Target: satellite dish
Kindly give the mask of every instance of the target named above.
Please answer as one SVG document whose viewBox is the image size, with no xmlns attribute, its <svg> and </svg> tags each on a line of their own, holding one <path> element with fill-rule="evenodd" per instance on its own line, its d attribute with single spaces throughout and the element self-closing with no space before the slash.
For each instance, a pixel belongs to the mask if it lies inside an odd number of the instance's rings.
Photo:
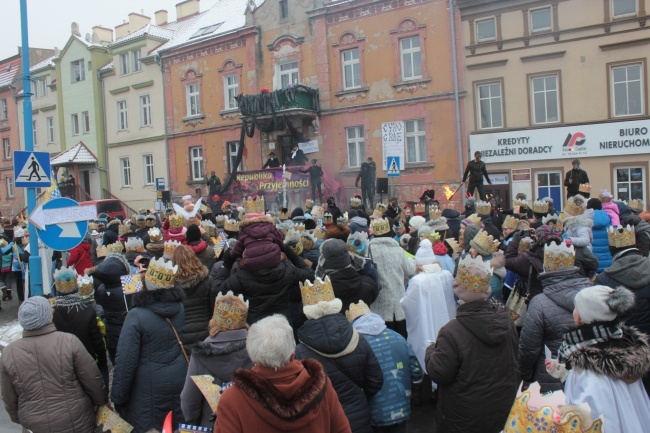
<svg viewBox="0 0 650 433">
<path fill-rule="evenodd" d="M 89 33 L 86 33 L 85 38 L 85 39 L 89 44 L 91 41 L 91 37 Z"/>
</svg>

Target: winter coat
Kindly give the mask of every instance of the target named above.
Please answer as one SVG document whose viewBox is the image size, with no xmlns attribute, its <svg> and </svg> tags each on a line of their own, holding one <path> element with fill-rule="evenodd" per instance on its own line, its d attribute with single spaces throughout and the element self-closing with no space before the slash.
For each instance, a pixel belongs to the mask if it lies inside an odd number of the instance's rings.
<svg viewBox="0 0 650 433">
<path fill-rule="evenodd" d="M 186 279 L 175 278 L 175 287 L 182 289 L 185 293 L 185 298 L 183 301 L 185 316 L 185 323 L 183 327 L 183 336 L 182 340 L 187 353 L 191 353 L 194 344 L 204 340 L 208 335 L 208 324 L 212 316 L 213 308 L 213 304 L 211 294 L 211 285 L 212 281 L 208 275 L 208 270 L 204 269 L 197 274 L 193 275 Z"/>
<path fill-rule="evenodd" d="M 127 315 L 119 341 L 116 366 L 113 371 L 111 398 L 121 416 L 134 427 L 133 433 L 144 433 L 153 428 L 160 430 L 169 411 L 173 411 L 175 422 L 183 420 L 180 408 L 180 397 L 187 371 L 187 364 L 174 333 L 166 319 L 169 320 L 182 340 L 185 319 L 182 301 L 185 293 L 178 288 L 139 292 L 133 295 L 132 308 Z"/>
<path fill-rule="evenodd" d="M 436 342 L 428 347 L 425 355 L 427 372 L 433 382 L 438 385 L 439 395 L 439 402 L 437 406 L 437 431 L 448 433 L 496 433 L 502 430 L 516 396 L 519 383 L 517 371 L 517 331 L 508 311 L 503 305 L 488 300 L 463 304 L 458 307 L 456 319 L 452 320 L 441 329 Z"/>
<path fill-rule="evenodd" d="M 336 224 L 338 219 L 342 217 L 343 215 L 339 208 L 336 206 L 328 206 L 325 211 L 326 213 L 330 213 L 332 215 L 334 224 Z"/>
<path fill-rule="evenodd" d="M 350 233 L 353 234 L 359 232 L 364 232 L 368 233 L 369 231 L 368 223 L 366 219 L 362 217 L 351 217 L 348 227 L 350 229 Z"/>
<path fill-rule="evenodd" d="M 634 326 L 645 334 L 650 335 L 650 258 L 642 256 L 640 252 L 630 249 L 621 254 L 615 256 L 611 266 L 608 268 L 596 278 L 596 284 L 608 286 L 614 288 L 622 285 L 633 291 L 635 296 L 635 306 L 630 312 L 620 315 L 619 319 L 629 326 Z"/>
<path fill-rule="evenodd" d="M 591 249 L 592 242 L 593 238 L 591 229 L 594 225 L 593 216 L 593 209 L 589 209 L 582 215 L 569 218 L 564 220 L 564 237 L 570 239 L 573 246 L 577 248 L 579 247 Z"/>
<path fill-rule="evenodd" d="M 540 252 L 543 256 L 543 250 L 538 247 L 518 254 L 518 250 L 521 237 L 517 233 L 508 244 L 505 254 L 506 262 L 506 269 L 519 275 L 521 281 L 525 284 L 527 289 L 530 294 L 531 298 L 542 292 L 542 287 L 540 282 L 537 277 L 543 270 L 543 257 L 540 257 Z M 530 286 L 527 285 L 530 280 Z"/>
<path fill-rule="evenodd" d="M 184 245 L 188 244 L 187 243 L 186 235 L 187 229 L 186 227 L 176 228 L 171 228 L 170 226 L 169 219 L 166 219 L 163 223 L 162 227 L 163 237 L 164 241 L 177 241 Z"/>
<path fill-rule="evenodd" d="M 292 361 L 287 365 L 279 369 L 273 369 L 257 365 L 250 370 L 237 370 L 232 377 L 236 385 L 227 389 L 221 397 L 217 412 L 217 420 L 214 426 L 214 433 L 247 433 L 251 432 L 278 433 L 351 433 L 350 426 L 341 407 L 336 393 L 322 366 L 314 360 L 306 359 L 302 361 Z"/>
<path fill-rule="evenodd" d="M 240 223 L 240 231 L 235 244 L 231 250 L 231 257 L 236 260 L 242 257 L 243 265 L 252 272 L 264 269 L 273 268 L 279 264 L 281 259 L 281 252 L 284 251 L 284 235 L 275 227 L 273 219 L 269 216 L 249 219 L 245 220 Z"/>
<path fill-rule="evenodd" d="M 442 211 L 442 216 L 446 218 L 448 226 L 452 236 L 456 239 L 458 239 L 460 228 L 460 213 L 453 209 L 447 208 Z M 450 235 L 448 232 L 448 237 Z"/>
<path fill-rule="evenodd" d="M 343 314 L 334 314 L 324 316 L 315 320 L 308 320 L 298 331 L 299 344 L 296 348 L 296 359 L 314 358 L 323 365 L 336 391 L 353 433 L 371 433 L 369 400 L 381 389 L 383 382 L 383 374 L 380 366 L 369 344 L 348 322 Z"/>
<path fill-rule="evenodd" d="M 253 365 L 246 350 L 246 343 L 247 329 L 230 331 L 222 331 L 213 337 L 208 337 L 203 341 L 194 345 L 184 387 L 181 393 L 181 408 L 185 419 L 188 424 L 212 428 L 213 424 L 210 420 L 213 414 L 209 404 L 197 386 L 191 378 L 191 376 L 208 374 L 214 377 L 214 383 L 220 386 L 231 380 L 233 372 L 239 368 L 250 369 Z"/>
<path fill-rule="evenodd" d="M 204 265 L 206 270 L 210 270 L 215 261 L 214 254 L 214 250 L 209 243 L 204 240 L 193 242 L 188 242 L 188 247 L 192 249 L 199 261 Z"/>
<path fill-rule="evenodd" d="M 380 292 L 375 301 L 371 307 L 372 311 L 380 315 L 385 322 L 392 322 L 405 320 L 404 312 L 399 302 L 405 292 L 405 280 L 415 274 L 415 261 L 406 257 L 405 253 L 393 238 L 375 238 L 370 242 L 369 251 L 369 255 L 372 261 L 376 264 L 379 278 L 378 280 Z"/>
<path fill-rule="evenodd" d="M 587 174 L 585 170 L 579 169 L 570 169 L 566 174 L 565 178 L 564 185 L 567 189 L 567 196 L 570 197 L 575 195 L 579 193 L 579 188 L 580 184 L 589 183 L 589 179 Z M 574 180 L 570 184 L 569 180 Z"/>
<path fill-rule="evenodd" d="M 223 267 L 218 270 L 212 284 L 212 293 L 232 291 L 235 295 L 242 294 L 249 302 L 247 322 L 252 324 L 265 317 L 278 313 L 290 319 L 290 295 L 292 291 L 299 291 L 299 282 L 313 279 L 313 270 L 299 257 L 287 248 L 287 256 L 293 256 L 293 264 L 288 260 L 283 261 L 273 268 L 267 268 L 252 272 L 245 268 L 240 268 L 231 275 L 230 269 Z"/>
<path fill-rule="evenodd" d="M 464 173 L 462 182 L 465 182 L 469 176 L 469 183 L 478 184 L 483 184 L 483 177 L 488 181 L 486 182 L 491 183 L 488 176 L 485 163 L 482 161 L 473 160 L 468 162 Z"/>
<path fill-rule="evenodd" d="M 602 210 L 607 213 L 611 220 L 611 225 L 617 228 L 620 224 L 620 220 L 619 209 L 615 202 L 602 202 Z"/>
<path fill-rule="evenodd" d="M 361 275 L 352 267 L 347 267 L 342 269 L 333 271 L 327 273 L 332 283 L 335 297 L 342 301 L 342 307 L 341 312 L 347 311 L 351 303 L 357 303 L 362 299 L 367 305 L 371 305 L 377 297 L 379 290 L 378 284 L 369 276 Z"/>
<path fill-rule="evenodd" d="M 304 260 L 308 260 L 311 264 L 312 269 L 315 269 L 317 265 L 319 257 L 320 257 L 320 249 L 316 246 L 310 250 L 304 250 L 301 256 Z"/>
<path fill-rule="evenodd" d="M 602 210 L 594 210 L 594 219 L 593 217 L 594 224 L 592 228 L 593 241 L 592 246 L 593 253 L 597 257 L 599 262 L 598 273 L 602 272 L 603 270 L 611 265 L 612 259 L 609 246 L 607 231 L 608 227 L 612 225 L 609 215 Z"/>
<path fill-rule="evenodd" d="M 78 275 L 84 275 L 85 269 L 93 267 L 93 264 L 90 251 L 91 247 L 91 242 L 82 242 L 77 246 L 69 251 L 69 254 L 66 266 L 71 267 L 73 265 Z"/>
<path fill-rule="evenodd" d="M 2 351 L 1 366 L 1 389 L 6 411 L 13 422 L 21 424 L 24 428 L 37 432 L 93 433 L 95 426 L 95 408 L 107 403 L 104 382 L 95 362 L 75 335 L 56 331 L 53 323 L 37 330 L 23 331 L 23 338 L 10 343 Z"/>
<path fill-rule="evenodd" d="M 353 327 L 366 338 L 376 356 L 383 373 L 383 384 L 381 389 L 371 400 L 370 405 L 372 426 L 389 426 L 407 421 L 410 417 L 411 401 L 411 384 L 421 381 L 423 377 L 423 371 L 409 343 L 399 334 L 387 328 L 382 318 L 373 312 L 360 317 L 353 322 Z M 399 364 L 403 367 L 395 369 Z"/>
<path fill-rule="evenodd" d="M 7 273 L 12 271 L 13 247 L 13 242 L 10 242 L 7 246 L 0 248 L 0 253 L 2 254 L 1 265 L 1 273 Z"/>
<path fill-rule="evenodd" d="M 153 257 L 157 258 L 161 258 L 163 256 L 164 250 L 164 242 L 165 241 L 161 240 L 160 241 L 150 242 L 147 244 L 145 248 L 147 252 L 148 253 Z"/>
<path fill-rule="evenodd" d="M 543 293 L 533 298 L 529 303 L 519 341 L 519 372 L 522 378 L 529 382 L 539 382 L 542 393 L 563 389 L 561 382 L 548 374 L 544 364 L 546 356 L 544 346 L 550 349 L 555 360 L 565 333 L 574 330 L 577 326 L 573 320 L 574 300 L 575 296 L 581 289 L 591 285 L 590 280 L 581 275 L 578 267 L 570 269 L 541 273 L 538 277 L 543 287 Z"/>
<path fill-rule="evenodd" d="M 90 355 L 96 360 L 100 368 L 105 368 L 107 365 L 106 347 L 97 322 L 97 315 L 94 305 L 82 302 L 77 294 L 76 294 L 56 298 L 56 302 L 53 309 L 53 322 L 57 331 L 69 333 L 75 335 L 81 342 Z"/>
<path fill-rule="evenodd" d="M 130 266 L 124 257 L 120 254 L 109 254 L 97 267 L 93 274 L 96 286 L 99 284 L 96 295 L 96 301 L 104 308 L 107 328 L 106 342 L 107 348 L 114 351 L 117 347 L 120 334 L 127 312 L 124 295 L 120 279 L 121 276 L 130 274 Z"/>
<path fill-rule="evenodd" d="M 650 251 L 650 224 L 643 220 L 637 215 L 631 215 L 625 218 L 621 218 L 622 225 L 625 226 L 629 225 L 634 226 L 636 239 L 636 246 L 643 255 L 647 257 Z"/>
</svg>

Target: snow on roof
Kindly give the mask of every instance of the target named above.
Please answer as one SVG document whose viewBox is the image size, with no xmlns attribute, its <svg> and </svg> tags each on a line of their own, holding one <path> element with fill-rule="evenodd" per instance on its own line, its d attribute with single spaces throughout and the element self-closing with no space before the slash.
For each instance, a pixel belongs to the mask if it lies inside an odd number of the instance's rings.
<svg viewBox="0 0 650 433">
<path fill-rule="evenodd" d="M 54 64 L 52 60 L 58 56 L 54 55 L 53 56 L 42 61 L 30 67 L 30 72 L 38 70 L 46 67 L 53 66 L 54 66 Z"/>
<path fill-rule="evenodd" d="M 168 25 L 158 26 L 151 24 L 149 24 L 127 35 L 117 39 L 108 46 L 114 46 L 137 38 L 144 35 L 149 35 L 153 37 L 165 39 L 170 40 L 174 34 L 173 28 L 169 28 L 167 29 Z M 170 25 L 168 26 L 170 27 L 174 27 Z"/>
<path fill-rule="evenodd" d="M 81 140 L 77 145 L 64 151 L 51 159 L 51 166 L 63 166 L 73 164 L 96 164 L 98 160 L 95 156 L 85 145 Z"/>
<path fill-rule="evenodd" d="M 0 65 L 0 88 L 10 85 L 16 76 L 20 68 L 21 59 L 19 56 L 18 58 Z"/>
</svg>

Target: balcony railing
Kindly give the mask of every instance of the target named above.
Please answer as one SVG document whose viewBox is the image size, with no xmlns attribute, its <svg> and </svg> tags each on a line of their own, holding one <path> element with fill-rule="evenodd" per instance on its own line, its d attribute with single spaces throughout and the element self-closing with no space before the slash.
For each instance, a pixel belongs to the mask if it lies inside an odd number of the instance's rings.
<svg viewBox="0 0 650 433">
<path fill-rule="evenodd" d="M 284 113 L 291 110 L 301 110 L 312 111 L 317 113 L 320 109 L 319 104 L 319 90 L 301 85 L 294 85 L 285 89 L 263 92 L 252 95 L 240 95 L 236 97 L 240 113 L 245 117 L 258 116 L 265 116 Z"/>
</svg>

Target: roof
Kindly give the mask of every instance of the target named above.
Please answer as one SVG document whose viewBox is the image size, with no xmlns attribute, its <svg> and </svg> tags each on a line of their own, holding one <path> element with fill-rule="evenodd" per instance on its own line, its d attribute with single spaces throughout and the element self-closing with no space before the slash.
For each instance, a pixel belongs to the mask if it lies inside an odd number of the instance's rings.
<svg viewBox="0 0 650 433">
<path fill-rule="evenodd" d="M 77 145 L 62 152 L 58 155 L 51 159 L 51 166 L 62 166 L 74 164 L 96 164 L 98 161 L 94 154 L 90 151 L 81 140 Z"/>
<path fill-rule="evenodd" d="M 58 56 L 54 55 L 30 67 L 30 72 L 31 72 L 48 67 L 53 66 L 54 66 L 54 64 L 52 60 Z"/>
<path fill-rule="evenodd" d="M 0 64 L 0 88 L 3 88 L 9 86 L 17 76 L 21 63 L 21 57 L 17 57 L 11 61 Z"/>
<path fill-rule="evenodd" d="M 168 40 L 171 39 L 174 34 L 174 30 L 173 28 L 175 23 L 170 23 L 162 26 L 158 26 L 151 24 L 149 24 L 127 35 L 117 39 L 110 44 L 109 43 L 109 47 L 122 44 L 129 41 L 145 35 Z"/>
</svg>

